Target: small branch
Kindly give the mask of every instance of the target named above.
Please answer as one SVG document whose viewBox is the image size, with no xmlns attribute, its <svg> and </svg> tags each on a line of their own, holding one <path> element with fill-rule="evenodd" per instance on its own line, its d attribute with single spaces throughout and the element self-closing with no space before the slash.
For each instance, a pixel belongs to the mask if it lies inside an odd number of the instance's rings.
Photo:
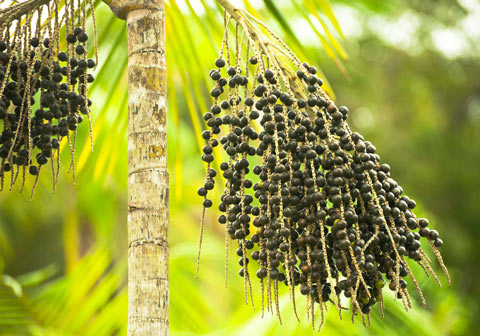
<svg viewBox="0 0 480 336">
<path fill-rule="evenodd" d="M 255 29 L 251 24 L 249 25 L 244 16 L 241 15 L 241 10 L 237 8 L 236 8 L 231 4 L 229 0 L 217 0 L 217 1 L 226 11 L 226 12 L 230 14 L 233 19 L 241 25 L 244 30 L 248 32 L 249 37 L 254 40 L 259 41 L 260 39 L 258 33 Z"/>
<path fill-rule="evenodd" d="M 0 26 L 3 26 L 6 22 L 10 22 L 16 19 L 20 19 L 24 15 L 31 13 L 36 10 L 42 5 L 46 5 L 52 0 L 29 0 L 18 4 L 11 7 L 8 7 L 0 11 Z"/>
</svg>

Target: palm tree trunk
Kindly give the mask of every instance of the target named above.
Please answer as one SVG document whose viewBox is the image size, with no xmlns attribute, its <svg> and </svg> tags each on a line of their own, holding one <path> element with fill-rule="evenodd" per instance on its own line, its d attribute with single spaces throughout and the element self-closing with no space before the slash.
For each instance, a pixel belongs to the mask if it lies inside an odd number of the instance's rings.
<svg viewBox="0 0 480 336">
<path fill-rule="evenodd" d="M 166 77 L 164 0 L 105 0 L 117 16 L 127 21 L 129 94 L 128 115 L 129 119 L 128 136 L 128 235 L 129 239 L 128 256 L 128 335 L 168 335 L 168 306 L 169 300 L 168 277 L 168 231 L 169 215 L 168 211 L 169 183 L 167 168 L 166 89 Z"/>
</svg>

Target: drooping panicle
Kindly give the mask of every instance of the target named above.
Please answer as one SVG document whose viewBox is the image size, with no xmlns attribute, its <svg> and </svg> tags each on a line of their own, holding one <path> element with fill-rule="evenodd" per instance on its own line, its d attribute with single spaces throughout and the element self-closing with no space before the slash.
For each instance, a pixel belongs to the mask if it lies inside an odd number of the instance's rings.
<svg viewBox="0 0 480 336">
<path fill-rule="evenodd" d="M 21 173 L 22 178 L 22 191 L 25 181 L 26 171 L 35 176 L 32 193 L 42 169 L 50 160 L 52 173 L 54 190 L 60 168 L 59 153 L 62 140 L 67 140 L 71 155 L 70 169 L 74 172 L 74 151 L 77 127 L 87 117 L 90 122 L 90 107 L 92 103 L 87 97 L 88 87 L 95 79 L 91 73 L 96 66 L 96 59 L 88 58 L 87 43 L 89 39 L 86 27 L 87 6 L 92 6 L 92 2 L 73 0 L 27 0 L 13 3 L 1 9 L 0 22 L 0 123 L 2 130 L 0 137 L 0 189 L 7 183 L 11 190 Z"/>
<path fill-rule="evenodd" d="M 383 291 L 388 287 L 408 310 L 412 306 L 405 277 L 410 277 L 424 305 L 424 297 L 407 261 L 420 264 L 427 272 L 434 272 L 420 242 L 422 238 L 429 242 L 446 272 L 437 249 L 443 244 L 437 231 L 428 228 L 429 220 L 416 217 L 413 211 L 417 203 L 404 194 L 402 187 L 392 178 L 389 164 L 382 163 L 374 145 L 357 132 L 352 132 L 347 122 L 348 108 L 336 104 L 323 89 L 324 83 L 314 66 L 300 62 L 290 49 L 264 24 L 240 11 L 226 9 L 224 37 L 218 58 L 209 74 L 214 84 L 210 91 L 214 102 L 210 110 L 203 115 L 208 129 L 201 134 L 205 141 L 202 157 L 207 166 L 206 182 L 198 190 L 206 209 L 214 205 L 209 194 L 219 182 L 223 182 L 223 192 L 218 205 L 218 222 L 226 227 L 226 238 L 238 244 L 240 275 L 245 278 L 245 297 L 251 291 L 250 276 L 254 273 L 261 283 L 262 307 L 276 313 L 281 320 L 278 304 L 278 286 L 282 281 L 288 288 L 294 307 L 296 288 L 306 297 L 308 315 L 314 327 L 315 308 L 324 316 L 325 302 L 331 301 L 341 314 L 340 296 L 348 298 L 351 310 L 367 325 L 372 307 L 378 303 L 383 310 Z M 218 178 L 217 171 L 212 168 L 217 159 L 222 179 Z M 229 35 L 229 28 L 236 32 L 234 41 Z"/>
</svg>

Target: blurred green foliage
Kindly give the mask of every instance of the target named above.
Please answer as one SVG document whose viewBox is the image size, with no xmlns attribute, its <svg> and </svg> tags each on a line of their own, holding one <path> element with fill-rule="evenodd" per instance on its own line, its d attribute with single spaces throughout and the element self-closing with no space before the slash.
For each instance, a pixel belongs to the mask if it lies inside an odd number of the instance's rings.
<svg viewBox="0 0 480 336">
<path fill-rule="evenodd" d="M 261 18 L 282 36 L 300 57 L 319 66 L 332 86 L 339 104 L 350 106 L 351 126 L 375 144 L 383 160 L 392 166 L 393 175 L 403 186 L 406 193 L 417 201 L 419 215 L 429 217 L 445 240 L 442 253 L 453 276 L 453 285 L 438 288 L 432 279 L 424 277 L 421 269 L 414 268 L 428 303 L 426 311 L 416 303 L 415 310 L 405 313 L 400 303 L 388 296 L 384 320 L 375 310 L 368 330 L 358 321 L 352 325 L 348 312 L 340 322 L 335 309 L 330 309 L 322 334 L 381 335 L 474 335 L 480 333 L 474 319 L 478 316 L 480 289 L 475 286 L 479 276 L 480 200 L 480 82 L 479 31 L 472 22 L 480 22 L 480 9 L 477 1 L 363 0 L 354 2 L 341 0 L 330 1 L 340 30 L 322 1 L 299 0 L 288 2 L 246 1 L 235 2 Z M 0 195 L 0 335 L 122 335 L 126 333 L 127 300 L 126 281 L 127 139 L 126 40 L 123 22 L 113 17 L 106 6 L 97 1 L 97 18 L 100 64 L 91 93 L 94 104 L 94 152 L 90 154 L 86 124 L 79 131 L 76 154 L 77 176 L 75 186 L 67 173 L 68 151 L 64 151 L 62 171 L 55 195 L 51 194 L 51 179 L 48 173 L 41 177 L 33 202 L 28 201 L 30 195 L 3 191 Z M 210 84 L 207 75 L 217 54 L 222 32 L 222 15 L 214 1 L 167 1 L 167 50 L 169 97 L 169 158 L 171 182 L 170 277 L 170 322 L 172 335 L 279 335 L 314 334 L 308 322 L 296 323 L 286 291 L 281 294 L 282 326 L 269 314 L 261 318 L 259 295 L 255 297 L 256 311 L 243 304 L 243 280 L 239 275 L 233 248 L 229 252 L 228 288 L 224 289 L 224 235 L 213 210 L 207 213 L 207 226 L 199 279 L 194 277 L 201 203 L 194 190 L 202 183 L 204 168 L 200 159 L 198 133 L 203 128 L 201 115 L 208 105 Z M 299 312 L 306 311 L 302 300 L 298 300 Z"/>
</svg>

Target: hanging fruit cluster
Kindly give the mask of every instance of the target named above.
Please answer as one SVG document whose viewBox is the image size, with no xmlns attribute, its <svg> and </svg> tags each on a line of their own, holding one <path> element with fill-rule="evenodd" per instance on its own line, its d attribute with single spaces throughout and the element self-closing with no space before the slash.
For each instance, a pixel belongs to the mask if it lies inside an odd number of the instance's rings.
<svg viewBox="0 0 480 336">
<path fill-rule="evenodd" d="M 28 0 L 0 10 L 0 123 L 2 130 L 0 137 L 0 190 L 4 187 L 5 181 L 9 180 L 10 190 L 21 173 L 23 190 L 26 173 L 36 176 L 35 184 L 42 169 L 50 159 L 52 170 L 54 188 L 59 172 L 59 152 L 62 139 L 67 137 L 72 159 L 71 166 L 74 175 L 73 158 L 77 127 L 86 118 L 90 123 L 90 110 L 91 102 L 87 97 L 88 85 L 95 80 L 91 72 L 96 66 L 96 59 L 87 58 L 87 42 L 89 38 L 86 31 L 86 1 L 66 1 L 61 4 L 57 1 Z"/>
<path fill-rule="evenodd" d="M 352 132 L 347 122 L 348 107 L 336 105 L 322 89 L 323 82 L 315 67 L 300 62 L 287 46 L 264 25 L 272 39 L 267 39 L 246 16 L 225 18 L 225 35 L 220 54 L 209 74 L 214 83 L 211 93 L 214 103 L 204 116 L 208 129 L 201 134 L 205 140 L 202 157 L 208 168 L 205 183 L 198 190 L 205 208 L 213 206 L 209 194 L 214 188 L 216 175 L 220 173 L 225 184 L 218 208 L 221 213 L 217 221 L 225 227 L 227 238 L 238 242 L 240 274 L 245 280 L 245 297 L 250 288 L 251 269 L 261 284 L 263 309 L 265 291 L 267 308 L 278 312 L 278 284 L 282 282 L 289 287 L 290 296 L 295 304 L 295 287 L 306 297 L 309 314 L 313 321 L 316 303 L 323 317 L 326 302 L 332 302 L 341 312 L 340 296 L 348 298 L 353 312 L 362 316 L 364 324 L 374 304 L 383 309 L 383 294 L 385 290 L 393 291 L 396 298 L 400 299 L 407 310 L 412 307 L 406 277 L 410 278 L 424 305 L 424 296 L 406 260 L 417 263 L 439 282 L 421 245 L 422 240 L 431 246 L 448 278 L 448 274 L 437 248 L 443 244 L 437 231 L 430 229 L 428 220 L 414 215 L 415 201 L 404 194 L 401 186 L 392 178 L 389 164 L 382 163 L 374 145 L 357 132 Z M 235 48 L 230 48 L 228 25 L 233 18 L 236 22 Z M 213 168 L 213 160 L 218 160 L 219 171 Z"/>
</svg>

